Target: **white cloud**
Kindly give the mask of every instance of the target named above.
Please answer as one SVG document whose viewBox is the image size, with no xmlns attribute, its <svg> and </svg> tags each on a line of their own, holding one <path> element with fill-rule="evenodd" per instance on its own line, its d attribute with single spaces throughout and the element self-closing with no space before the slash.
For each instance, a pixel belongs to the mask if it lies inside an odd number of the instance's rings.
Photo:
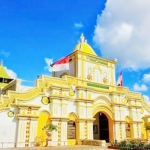
<svg viewBox="0 0 150 150">
<path fill-rule="evenodd" d="M 1 55 L 5 57 L 8 57 L 10 53 L 3 50 L 1 50 L 0 52 L 0 56 Z"/>
<path fill-rule="evenodd" d="M 145 101 L 149 106 L 150 104 L 150 100 L 148 96 L 147 95 L 143 95 Z"/>
<path fill-rule="evenodd" d="M 144 84 L 141 85 L 141 86 L 137 83 L 136 82 L 133 86 L 133 90 L 136 91 L 147 91 L 148 89 L 148 87 Z"/>
<path fill-rule="evenodd" d="M 47 58 L 45 58 L 45 63 L 46 61 L 47 66 L 44 67 L 45 70 L 49 70 L 51 73 L 50 66 L 52 63 L 53 65 L 53 59 Z"/>
<path fill-rule="evenodd" d="M 143 77 L 143 81 L 149 83 L 150 81 L 150 73 L 148 74 L 144 74 Z"/>
<path fill-rule="evenodd" d="M 18 78 L 17 77 L 17 74 L 13 71 L 9 69 L 6 67 L 4 67 L 4 68 L 9 76 L 14 79 Z"/>
<path fill-rule="evenodd" d="M 97 17 L 97 25 L 96 23 L 93 39 L 98 47 L 101 49 L 101 52 L 103 56 L 104 57 L 112 59 L 117 58 L 118 62 L 118 65 L 122 67 L 123 68 L 129 68 L 135 70 L 141 69 L 145 69 L 150 67 L 150 61 L 149 57 L 150 49 L 150 33 L 149 35 L 150 27 L 150 0 L 143 0 L 145 1 L 137 0 L 131 0 L 133 1 L 127 0 L 107 0 L 105 9 L 103 11 L 101 15 Z"/>
<path fill-rule="evenodd" d="M 74 27 L 77 28 L 82 28 L 83 26 L 84 25 L 80 22 L 81 23 L 74 23 Z"/>
</svg>

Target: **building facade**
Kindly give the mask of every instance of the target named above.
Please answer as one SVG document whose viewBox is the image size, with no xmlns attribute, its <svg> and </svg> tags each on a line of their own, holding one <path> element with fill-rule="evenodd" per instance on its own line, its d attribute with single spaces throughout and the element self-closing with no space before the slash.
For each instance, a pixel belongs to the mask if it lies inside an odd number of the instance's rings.
<svg viewBox="0 0 150 150">
<path fill-rule="evenodd" d="M 52 145 L 70 145 L 81 144 L 81 140 L 85 139 L 94 140 L 92 139 L 101 140 L 105 140 L 107 143 L 118 139 L 118 141 L 130 138 L 138 138 L 149 139 L 149 131 L 145 129 L 145 125 L 149 125 L 149 117 L 150 107 L 145 102 L 143 97 L 140 93 L 132 92 L 128 88 L 120 86 L 116 86 L 115 67 L 116 61 L 102 58 L 97 56 L 93 49 L 87 43 L 82 34 L 80 40 L 71 54 L 69 54 L 69 71 L 52 72 L 52 76 L 47 76 L 43 75 L 36 79 L 36 86 L 25 91 L 20 90 L 21 88 L 21 82 L 19 79 L 13 80 L 7 84 L 1 83 L 0 108 L 0 147 L 26 147 L 34 145 L 35 138 L 41 147 L 46 145 L 45 139 L 48 137 L 43 130 L 43 126 L 48 123 L 52 123 L 58 126 L 58 130 L 52 134 Z M 1 78 L 9 77 L 8 76 L 4 69 L 1 64 L 1 69 L 6 74 L 0 75 Z"/>
</svg>

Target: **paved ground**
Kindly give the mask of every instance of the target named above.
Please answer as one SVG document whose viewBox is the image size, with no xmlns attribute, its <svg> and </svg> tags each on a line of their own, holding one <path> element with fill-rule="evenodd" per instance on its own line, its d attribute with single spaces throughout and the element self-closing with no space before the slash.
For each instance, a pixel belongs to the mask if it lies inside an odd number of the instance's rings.
<svg viewBox="0 0 150 150">
<path fill-rule="evenodd" d="M 75 146 L 62 146 L 48 147 L 41 147 L 27 148 L 0 148 L 0 150 L 98 150 L 99 149 L 104 150 L 108 150 L 107 147 L 95 146 L 88 146 L 79 145 Z M 111 150 L 110 148 L 109 150 Z"/>
</svg>

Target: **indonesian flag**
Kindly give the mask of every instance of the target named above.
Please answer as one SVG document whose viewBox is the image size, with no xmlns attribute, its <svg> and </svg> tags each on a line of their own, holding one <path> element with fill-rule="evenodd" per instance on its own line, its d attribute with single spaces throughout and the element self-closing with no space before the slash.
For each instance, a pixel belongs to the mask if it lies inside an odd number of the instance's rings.
<svg viewBox="0 0 150 150">
<path fill-rule="evenodd" d="M 123 81 L 122 72 L 121 70 L 119 77 L 117 81 L 117 86 L 123 86 Z"/>
<path fill-rule="evenodd" d="M 62 58 L 51 65 L 50 64 L 51 68 L 51 71 L 58 71 L 69 70 L 69 57 L 67 56 L 63 58 Z"/>
</svg>

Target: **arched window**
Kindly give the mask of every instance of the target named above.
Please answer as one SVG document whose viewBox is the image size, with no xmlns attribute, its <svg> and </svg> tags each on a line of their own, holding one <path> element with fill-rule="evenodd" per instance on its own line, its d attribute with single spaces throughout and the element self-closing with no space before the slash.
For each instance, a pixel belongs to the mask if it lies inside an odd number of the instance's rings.
<svg viewBox="0 0 150 150">
<path fill-rule="evenodd" d="M 131 120 L 128 116 L 124 119 L 126 120 L 125 128 L 126 134 L 126 138 L 131 138 L 132 137 L 131 132 L 131 127 L 132 127 L 130 123 L 131 121 Z"/>
<path fill-rule="evenodd" d="M 93 78 L 95 82 L 101 83 L 102 81 L 102 72 L 101 68 L 97 65 L 93 68 Z"/>
<path fill-rule="evenodd" d="M 126 123 L 126 127 L 125 125 L 126 133 L 126 138 L 131 138 L 131 136 L 130 125 L 127 121 Z"/>
</svg>

